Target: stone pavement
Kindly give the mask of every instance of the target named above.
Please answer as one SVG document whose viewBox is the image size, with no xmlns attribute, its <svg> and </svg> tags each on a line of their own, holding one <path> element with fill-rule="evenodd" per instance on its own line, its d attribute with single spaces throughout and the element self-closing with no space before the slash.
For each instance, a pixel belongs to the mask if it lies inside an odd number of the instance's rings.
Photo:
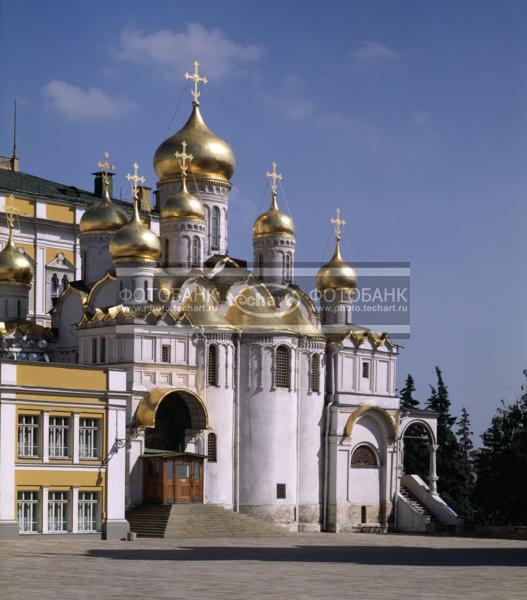
<svg viewBox="0 0 527 600">
<path fill-rule="evenodd" d="M 149 599 L 229 599 L 349 599 L 372 600 L 457 599 L 514 600 L 527 598 L 527 541 L 398 535 L 348 534 L 294 534 L 278 538 L 194 539 L 176 540 L 143 539 L 132 542 L 114 542 L 46 537 L 27 537 L 19 540 L 0 542 L 0 596 L 2 600 L 25 599 Z"/>
</svg>

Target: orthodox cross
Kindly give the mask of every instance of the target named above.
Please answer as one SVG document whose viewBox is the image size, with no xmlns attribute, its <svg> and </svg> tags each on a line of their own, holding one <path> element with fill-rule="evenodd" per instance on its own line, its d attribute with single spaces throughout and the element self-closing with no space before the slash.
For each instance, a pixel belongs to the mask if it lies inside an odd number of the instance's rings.
<svg viewBox="0 0 527 600">
<path fill-rule="evenodd" d="M 277 173 L 276 169 L 277 165 L 277 163 L 276 162 L 272 162 L 272 171 L 270 172 L 266 172 L 266 176 L 271 180 L 271 187 L 273 196 L 277 195 L 277 181 L 282 179 L 283 178 L 281 174 Z"/>
<path fill-rule="evenodd" d="M 183 140 L 181 144 L 183 150 L 182 152 L 176 151 L 174 155 L 178 159 L 180 166 L 181 174 L 184 179 L 187 175 L 187 170 L 190 166 L 190 164 L 194 157 L 190 154 L 186 154 L 187 142 Z"/>
<path fill-rule="evenodd" d="M 134 162 L 133 166 L 134 170 L 134 174 L 132 175 L 128 173 L 126 177 L 131 183 L 131 187 L 133 196 L 134 204 L 137 199 L 138 201 L 139 188 L 138 184 L 141 184 L 145 182 L 145 178 L 143 176 L 139 176 L 138 173 L 139 166 L 137 162 Z"/>
<path fill-rule="evenodd" d="M 10 194 L 9 198 L 11 206 L 6 206 L 4 211 L 6 216 L 6 219 L 9 231 L 9 239 L 12 240 L 13 232 L 15 225 L 15 216 L 19 214 L 19 209 L 14 205 L 15 201 L 15 198 L 13 194 Z"/>
<path fill-rule="evenodd" d="M 336 218 L 331 218 L 330 222 L 334 226 L 336 239 L 339 240 L 341 239 L 341 233 L 342 231 L 341 226 L 346 224 L 346 220 L 340 219 L 341 209 L 337 207 L 336 212 Z"/>
<path fill-rule="evenodd" d="M 108 151 L 105 151 L 103 155 L 104 157 L 104 161 L 100 161 L 96 164 L 102 171 L 103 182 L 107 185 L 108 183 L 110 171 L 115 170 L 116 166 L 109 162 L 110 155 Z"/>
<path fill-rule="evenodd" d="M 194 72 L 193 74 L 186 72 L 184 76 L 186 80 L 194 80 L 194 90 L 192 91 L 192 95 L 196 104 L 199 105 L 199 97 L 201 93 L 199 89 L 199 83 L 207 84 L 208 80 L 205 76 L 201 77 L 199 74 L 199 63 L 196 59 L 194 62 Z"/>
</svg>

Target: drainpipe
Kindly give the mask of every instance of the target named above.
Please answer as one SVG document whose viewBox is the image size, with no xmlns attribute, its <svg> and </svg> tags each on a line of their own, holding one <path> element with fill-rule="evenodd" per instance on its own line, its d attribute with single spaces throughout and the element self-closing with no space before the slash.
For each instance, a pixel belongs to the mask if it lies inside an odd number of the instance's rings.
<svg viewBox="0 0 527 600">
<path fill-rule="evenodd" d="M 330 358 L 328 364 L 331 370 L 329 376 L 330 387 L 329 394 L 330 400 L 326 406 L 325 430 L 324 453 L 324 480 L 323 503 L 323 530 L 327 532 L 328 510 L 328 497 L 329 475 L 329 434 L 331 426 L 331 407 L 335 404 L 336 382 L 335 376 L 336 366 L 336 357 L 339 347 L 328 347 Z"/>
</svg>

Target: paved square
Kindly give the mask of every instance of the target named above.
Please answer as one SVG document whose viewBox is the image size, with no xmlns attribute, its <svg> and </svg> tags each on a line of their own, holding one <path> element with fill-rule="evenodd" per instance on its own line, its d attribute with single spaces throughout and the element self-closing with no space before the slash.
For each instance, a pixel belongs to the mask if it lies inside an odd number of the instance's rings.
<svg viewBox="0 0 527 600">
<path fill-rule="evenodd" d="M 301 534 L 272 538 L 190 539 L 182 541 L 146 539 L 130 542 L 31 537 L 11 542 L 0 542 L 0 597 L 4 600 L 36 598 L 73 600 L 89 598 L 112 599 L 250 599 L 329 599 L 346 598 L 366 600 L 387 599 L 482 599 L 513 600 L 527 597 L 527 541 L 395 535 L 341 534 Z"/>
</svg>

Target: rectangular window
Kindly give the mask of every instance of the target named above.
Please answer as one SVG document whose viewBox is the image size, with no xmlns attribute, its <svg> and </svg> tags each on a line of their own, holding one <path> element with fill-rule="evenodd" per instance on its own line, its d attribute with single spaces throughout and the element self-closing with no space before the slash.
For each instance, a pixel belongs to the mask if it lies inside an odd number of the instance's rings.
<svg viewBox="0 0 527 600">
<path fill-rule="evenodd" d="M 171 358 L 170 353 L 171 355 L 170 349 L 171 351 L 170 345 L 162 345 L 161 350 L 162 357 L 161 358 L 163 363 L 169 363 L 171 362 Z"/>
<path fill-rule="evenodd" d="M 50 417 L 49 422 L 49 454 L 50 458 L 67 458 L 69 455 L 68 449 L 69 431 L 69 419 L 66 417 Z"/>
<path fill-rule="evenodd" d="M 286 499 L 286 484 L 280 483 L 278 484 L 277 485 L 277 499 Z"/>
<path fill-rule="evenodd" d="M 48 509 L 48 532 L 68 532 L 68 492 L 49 492 Z"/>
<path fill-rule="evenodd" d="M 95 492 L 79 492 L 78 509 L 78 528 L 79 532 L 94 532 L 98 530 L 98 494 Z"/>
<path fill-rule="evenodd" d="M 368 379 L 370 376 L 370 364 L 367 362 L 363 362 L 362 365 L 362 378 Z"/>
<path fill-rule="evenodd" d="M 38 532 L 39 497 L 38 496 L 38 492 L 35 491 L 31 492 L 23 491 L 18 493 L 18 520 L 20 533 L 34 533 Z"/>
<path fill-rule="evenodd" d="M 102 337 L 100 340 L 99 358 L 99 362 L 104 363 L 106 360 L 106 338 Z"/>
<path fill-rule="evenodd" d="M 319 356 L 315 354 L 311 358 L 311 367 L 309 385 L 310 383 L 310 391 L 317 393 L 320 391 L 320 367 Z"/>
<path fill-rule="evenodd" d="M 97 340 L 96 338 L 92 338 L 92 363 L 97 363 Z"/>
<path fill-rule="evenodd" d="M 18 455 L 21 457 L 35 457 L 39 456 L 39 440 L 40 418 L 38 415 L 19 415 L 18 422 Z"/>
<path fill-rule="evenodd" d="M 81 418 L 79 425 L 79 457 L 82 459 L 95 459 L 99 458 L 99 420 L 92 418 Z"/>
</svg>

